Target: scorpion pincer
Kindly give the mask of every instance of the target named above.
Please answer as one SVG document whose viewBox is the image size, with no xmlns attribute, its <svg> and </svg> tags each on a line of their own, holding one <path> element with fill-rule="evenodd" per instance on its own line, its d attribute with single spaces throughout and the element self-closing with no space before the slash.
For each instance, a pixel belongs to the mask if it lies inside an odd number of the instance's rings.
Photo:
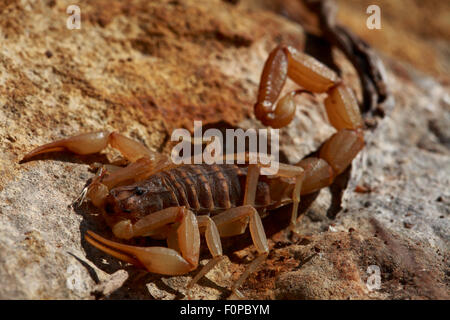
<svg viewBox="0 0 450 320">
<path fill-rule="evenodd" d="M 357 102 L 351 90 L 342 83 L 336 73 L 312 57 L 302 53 L 291 47 L 280 45 L 271 52 L 263 68 L 257 99 L 254 107 L 255 115 L 264 125 L 279 128 L 289 125 L 295 114 L 294 96 L 305 93 L 326 93 L 327 97 L 324 103 L 329 120 L 337 132 L 324 143 L 315 157 L 305 158 L 295 165 L 280 164 L 278 172 L 272 175 L 260 175 L 262 164 L 230 165 L 176 165 L 166 156 L 152 152 L 143 145 L 116 132 L 97 132 L 78 135 L 38 147 L 23 157 L 27 160 L 41 153 L 66 150 L 79 154 L 90 154 L 100 152 L 109 145 L 118 150 L 130 162 L 129 166 L 102 171 L 85 190 L 87 198 L 102 211 L 106 221 L 117 238 L 123 239 L 144 236 L 167 239 L 167 247 L 143 247 L 128 245 L 108 240 L 90 231 L 86 235 L 86 240 L 95 247 L 117 258 L 154 273 L 169 275 L 182 275 L 195 270 L 199 265 L 200 235 L 204 235 L 212 258 L 193 278 L 187 287 L 190 288 L 223 258 L 221 238 L 243 234 L 248 225 L 253 242 L 258 254 L 231 288 L 234 296 L 243 297 L 238 289 L 245 280 L 267 257 L 269 249 L 261 218 L 266 212 L 278 207 L 292 204 L 291 225 L 297 224 L 297 211 L 301 195 L 311 193 L 330 185 L 336 177 L 346 169 L 364 145 L 362 128 L 363 123 Z M 303 88 L 279 97 L 285 82 L 288 77 Z"/>
</svg>

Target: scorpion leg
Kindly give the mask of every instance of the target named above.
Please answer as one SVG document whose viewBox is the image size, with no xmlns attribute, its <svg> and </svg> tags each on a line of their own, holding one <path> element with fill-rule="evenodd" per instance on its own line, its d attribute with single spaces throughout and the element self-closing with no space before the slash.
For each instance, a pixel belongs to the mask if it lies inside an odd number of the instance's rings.
<svg viewBox="0 0 450 320">
<path fill-rule="evenodd" d="M 205 232 L 205 236 L 208 248 L 211 253 L 213 258 L 204 266 L 188 284 L 187 289 L 189 290 L 205 275 L 218 263 L 224 258 L 222 250 L 220 235 L 217 227 L 215 223 L 209 216 L 203 215 L 203 216 L 197 216 L 199 227 L 206 227 Z"/>
<path fill-rule="evenodd" d="M 185 274 L 197 268 L 199 256 L 200 244 L 200 238 L 198 225 L 196 217 L 192 212 L 184 207 L 173 207 L 163 213 L 159 212 L 159 216 L 151 221 L 142 221 L 140 225 L 136 226 L 138 235 L 144 227 L 147 232 L 153 228 L 157 229 L 166 224 L 179 221 L 180 223 L 177 229 L 177 233 L 179 252 L 171 248 L 161 247 L 141 247 L 126 245 L 116 242 L 108 240 L 90 231 L 87 231 L 86 240 L 95 247 L 115 257 L 140 267 L 146 268 L 149 272 L 167 275 L 180 275 Z"/>
<path fill-rule="evenodd" d="M 305 177 L 305 170 L 301 167 L 290 165 L 279 163 L 279 170 L 277 176 L 285 177 L 290 178 L 295 178 L 296 180 L 292 195 L 293 204 L 290 224 L 291 230 L 295 227 L 297 223 L 298 212 L 298 208 L 300 201 L 300 196 L 303 184 Z"/>
<path fill-rule="evenodd" d="M 221 237 L 226 237 L 238 235 L 244 233 L 248 224 L 252 240 L 258 253 L 258 255 L 248 266 L 237 281 L 233 284 L 232 288 L 233 295 L 241 298 L 243 297 L 238 289 L 248 276 L 257 269 L 258 266 L 262 263 L 269 253 L 269 249 L 264 229 L 259 215 L 255 208 L 251 205 L 245 205 L 229 209 L 211 218 L 216 225 Z"/>
<path fill-rule="evenodd" d="M 259 255 L 250 263 L 237 281 L 233 285 L 231 289 L 233 293 L 230 298 L 235 296 L 239 298 L 243 297 L 238 289 L 250 274 L 255 271 L 266 258 L 269 252 L 268 243 L 261 219 L 254 206 L 257 184 L 260 172 L 259 165 L 250 164 L 248 168 L 243 206 L 232 208 L 212 218 L 216 224 L 221 236 L 230 236 L 239 234 L 244 232 L 248 223 L 253 243 Z M 230 224 L 235 227 L 227 228 Z M 229 231 L 240 232 L 235 234 Z M 226 233 L 222 233 L 224 230 Z"/>
</svg>

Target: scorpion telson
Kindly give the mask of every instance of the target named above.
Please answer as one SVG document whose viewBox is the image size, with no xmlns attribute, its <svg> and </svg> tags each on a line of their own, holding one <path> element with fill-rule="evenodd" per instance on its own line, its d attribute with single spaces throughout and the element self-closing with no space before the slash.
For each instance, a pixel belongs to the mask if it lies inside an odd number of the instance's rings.
<svg viewBox="0 0 450 320">
<path fill-rule="evenodd" d="M 345 86 L 334 72 L 317 60 L 290 47 L 281 45 L 275 48 L 270 54 L 263 69 L 256 103 L 254 107 L 256 118 L 266 125 L 278 128 L 288 125 L 294 117 L 296 105 L 294 96 L 308 91 L 314 93 L 326 93 L 325 106 L 329 121 L 338 131 L 320 147 L 317 157 L 309 157 L 295 165 L 279 164 L 279 173 L 269 176 L 259 175 L 263 164 L 231 165 L 174 165 L 167 156 L 152 152 L 143 145 L 115 132 L 100 132 L 83 134 L 44 145 L 35 149 L 23 158 L 27 160 L 38 154 L 53 151 L 68 150 L 78 154 L 90 154 L 100 152 L 109 145 L 118 150 L 130 162 L 128 166 L 98 175 L 88 187 L 87 196 L 94 205 L 101 209 L 115 236 L 122 239 L 145 236 L 167 239 L 167 247 L 141 247 L 128 245 L 108 240 L 88 230 L 86 239 L 89 243 L 112 256 L 146 269 L 150 272 L 168 275 L 179 275 L 188 273 L 198 268 L 200 247 L 200 234 L 204 235 L 212 258 L 189 283 L 188 290 L 223 258 L 221 238 L 243 234 L 248 225 L 253 242 L 258 254 L 231 288 L 234 297 L 243 297 L 238 289 L 245 280 L 267 257 L 269 250 L 267 239 L 261 221 L 261 216 L 272 209 L 292 204 L 291 225 L 297 224 L 297 211 L 301 194 L 308 194 L 330 185 L 336 177 L 346 169 L 364 145 L 362 128 L 363 124 L 357 103 L 351 90 Z M 280 93 L 288 76 L 305 90 L 288 93 L 279 99 Z"/>
</svg>

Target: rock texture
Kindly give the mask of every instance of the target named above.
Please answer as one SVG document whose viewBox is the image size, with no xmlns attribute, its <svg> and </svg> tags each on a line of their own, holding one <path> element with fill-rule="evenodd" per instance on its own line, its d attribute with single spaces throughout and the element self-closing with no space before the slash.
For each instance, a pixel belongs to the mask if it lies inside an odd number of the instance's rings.
<svg viewBox="0 0 450 320">
<path fill-rule="evenodd" d="M 91 205 L 71 206 L 90 177 L 89 164 L 116 160 L 118 156 L 112 149 L 97 156 L 77 156 L 67 153 L 46 155 L 19 165 L 23 155 L 35 146 L 80 132 L 108 129 L 119 131 L 146 144 L 153 150 L 169 152 L 171 130 L 181 127 L 192 129 L 194 119 L 213 126 L 219 123 L 245 128 L 261 126 L 252 117 L 252 108 L 262 67 L 269 51 L 280 41 L 304 49 L 306 37 L 302 27 L 258 1 L 111 1 L 79 1 L 82 17 L 80 30 L 68 30 L 66 26 L 68 1 L 52 0 L 35 2 L 9 0 L 0 3 L 0 278 L 0 299 L 182 299 L 186 297 L 185 287 L 195 272 L 178 278 L 148 274 L 101 253 L 82 239 L 87 229 L 112 237 L 101 218 Z M 388 47 L 385 60 L 392 97 L 384 106 L 388 114 L 366 133 L 366 149 L 354 160 L 349 183 L 340 205 L 336 198 L 337 191 L 325 189 L 302 200 L 303 222 L 297 231 L 301 236 L 285 232 L 290 209 L 278 210 L 264 222 L 270 237 L 271 254 L 260 270 L 251 276 L 241 290 L 247 297 L 257 299 L 449 299 L 450 161 L 450 100 L 447 80 L 440 74 L 440 82 L 395 59 Z M 280 133 L 284 159 L 294 162 L 315 150 L 334 130 L 327 125 L 321 97 L 300 97 L 296 120 Z M 192 297 L 199 299 L 222 299 L 230 294 L 229 288 L 256 253 L 247 234 L 223 242 L 228 257 L 193 288 Z M 358 91 L 357 75 L 347 61 L 336 51 L 336 61 L 343 71 L 343 79 Z M 369 265 L 380 269 L 380 288 L 371 291 L 367 285 L 371 274 L 367 272 Z M 210 256 L 205 251 L 200 262 L 205 263 Z"/>
</svg>

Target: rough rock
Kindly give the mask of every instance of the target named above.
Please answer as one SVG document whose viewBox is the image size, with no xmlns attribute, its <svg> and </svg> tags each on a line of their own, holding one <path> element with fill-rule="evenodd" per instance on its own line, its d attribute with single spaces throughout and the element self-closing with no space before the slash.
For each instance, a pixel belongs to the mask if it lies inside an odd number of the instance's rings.
<svg viewBox="0 0 450 320">
<path fill-rule="evenodd" d="M 54 0 L 36 2 L 12 0 L 0 3 L 0 277 L 0 299 L 186 299 L 185 286 L 195 273 L 177 277 L 148 274 L 108 256 L 91 247 L 82 237 L 88 229 L 108 237 L 112 236 L 96 210 L 89 203 L 76 208 L 71 205 L 93 173 L 89 169 L 89 164 L 116 160 L 118 155 L 111 150 L 95 156 L 78 156 L 67 153 L 45 155 L 23 164 L 19 163 L 23 155 L 35 146 L 80 132 L 116 130 L 144 143 L 154 151 L 170 152 L 170 135 L 173 129 L 183 127 L 192 129 L 194 119 L 213 125 L 220 123 L 245 128 L 261 126 L 252 117 L 252 108 L 262 67 L 269 51 L 278 43 L 285 42 L 303 50 L 306 39 L 303 27 L 256 1 L 143 1 L 78 1 L 82 15 L 81 30 L 68 30 L 66 26 L 68 1 Z M 365 148 L 353 163 L 349 184 L 339 205 L 335 189 L 325 189 L 302 200 L 302 223 L 293 237 L 285 231 L 289 209 L 279 210 L 265 220 L 270 242 L 271 254 L 260 270 L 249 277 L 241 290 L 247 297 L 255 299 L 448 299 L 449 286 L 450 146 L 450 99 L 447 81 L 438 81 L 397 60 L 389 47 L 384 58 L 392 98 L 385 103 L 386 117 L 377 120 L 376 128 L 367 131 Z M 282 150 L 285 160 L 295 162 L 313 151 L 334 132 L 326 120 L 322 103 L 323 97 L 300 97 L 296 120 L 282 132 Z M 198 299 L 221 299 L 230 295 L 229 288 L 256 253 L 247 235 L 223 242 L 228 257 L 195 286 L 191 296 Z M 343 69 L 343 79 L 358 91 L 357 75 L 347 61 L 335 51 L 336 63 Z M 370 291 L 368 285 L 368 266 L 378 266 L 381 288 Z M 209 256 L 205 250 L 200 263 L 205 264 Z M 377 49 L 384 52 L 383 43 Z"/>
</svg>

